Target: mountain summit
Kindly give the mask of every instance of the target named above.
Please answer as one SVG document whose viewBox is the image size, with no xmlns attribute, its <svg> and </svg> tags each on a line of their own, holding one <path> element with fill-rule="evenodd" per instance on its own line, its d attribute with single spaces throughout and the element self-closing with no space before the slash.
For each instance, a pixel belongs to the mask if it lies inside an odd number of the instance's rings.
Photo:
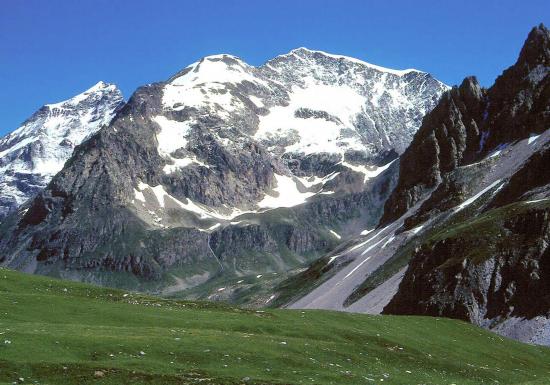
<svg viewBox="0 0 550 385">
<path fill-rule="evenodd" d="M 426 112 L 430 111 L 448 87 L 426 73 L 414 70 L 396 71 L 375 66 L 353 59 L 299 48 L 255 68 L 233 55 L 210 55 L 190 65 L 166 81 L 139 88 L 108 125 L 84 142 L 42 193 L 25 205 L 25 215 L 12 214 L 3 225 L 0 247 L 3 264 L 23 270 L 62 275 L 101 283 L 168 292 L 190 290 L 202 284 L 206 290 L 227 296 L 255 289 L 241 278 L 268 275 L 263 281 L 278 279 L 337 245 L 344 239 L 374 225 L 380 217 L 382 204 L 395 182 L 396 158 L 405 150 Z M 217 282 L 224 282 L 225 290 L 213 290 Z M 236 284 L 228 289 L 228 280 Z"/>
<path fill-rule="evenodd" d="M 115 85 L 100 82 L 82 93 L 62 102 L 45 105 L 36 112 L 17 129 L 11 133 L 0 139 L 0 219 L 18 207 L 28 199 L 43 189 L 53 176 L 62 169 L 65 162 L 72 154 L 74 147 L 108 123 L 123 103 L 123 98 L 121 93 Z"/>
</svg>

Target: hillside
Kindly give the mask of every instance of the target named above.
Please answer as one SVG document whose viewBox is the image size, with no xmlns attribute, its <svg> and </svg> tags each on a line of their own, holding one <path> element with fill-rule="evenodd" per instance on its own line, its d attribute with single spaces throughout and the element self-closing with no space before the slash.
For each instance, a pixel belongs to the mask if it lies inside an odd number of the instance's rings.
<svg viewBox="0 0 550 385">
<path fill-rule="evenodd" d="M 532 346 L 505 339 L 460 321 L 423 317 L 374 316 L 321 311 L 268 310 L 264 311 L 248 310 L 211 303 L 173 301 L 82 284 L 29 275 L 3 269 L 0 273 L 0 336 L 0 384 L 23 383 L 48 384 L 283 384 L 364 384 L 373 383 L 410 384 L 414 383 L 435 384 L 529 383 L 550 381 L 550 349 Z"/>
</svg>

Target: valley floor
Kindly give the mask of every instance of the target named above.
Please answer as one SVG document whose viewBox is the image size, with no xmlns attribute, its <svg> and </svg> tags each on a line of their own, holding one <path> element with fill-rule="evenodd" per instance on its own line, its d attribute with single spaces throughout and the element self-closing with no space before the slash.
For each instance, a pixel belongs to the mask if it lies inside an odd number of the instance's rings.
<svg viewBox="0 0 550 385">
<path fill-rule="evenodd" d="M 550 384 L 550 349 L 514 342 L 460 321 L 421 317 L 374 316 L 323 311 L 273 310 L 247 310 L 215 303 L 174 301 L 4 270 L 0 270 L 0 384 L 24 383 L 29 384 L 318 384 L 514 384 Z"/>
</svg>

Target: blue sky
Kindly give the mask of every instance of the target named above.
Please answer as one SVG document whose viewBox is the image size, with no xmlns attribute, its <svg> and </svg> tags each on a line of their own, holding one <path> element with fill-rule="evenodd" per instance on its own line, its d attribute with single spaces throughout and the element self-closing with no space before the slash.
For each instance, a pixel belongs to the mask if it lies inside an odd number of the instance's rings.
<svg viewBox="0 0 550 385">
<path fill-rule="evenodd" d="M 41 105 L 62 100 L 81 92 L 101 80 L 117 83 L 127 99 L 138 85 L 165 79 L 200 57 L 217 53 L 229 53 L 239 56 L 250 64 L 258 65 L 275 56 L 300 46 L 356 57 L 372 63 L 396 69 L 415 68 L 427 71 L 448 84 L 457 84 L 467 75 L 476 74 L 483 85 L 490 85 L 496 76 L 515 61 L 520 48 L 529 30 L 538 23 L 550 24 L 550 0 L 450 1 L 286 0 L 267 1 L 237 0 L 154 1 L 136 0 L 23 0 L 0 0 L 0 135 L 14 129 Z"/>
</svg>

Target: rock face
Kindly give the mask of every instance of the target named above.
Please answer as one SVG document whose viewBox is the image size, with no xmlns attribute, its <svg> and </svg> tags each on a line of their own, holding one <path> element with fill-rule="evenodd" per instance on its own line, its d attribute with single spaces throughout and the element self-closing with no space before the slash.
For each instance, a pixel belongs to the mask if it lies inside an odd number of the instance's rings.
<svg viewBox="0 0 550 385">
<path fill-rule="evenodd" d="M 432 112 L 426 116 L 421 128 L 415 136 L 411 145 L 403 155 L 400 164 L 400 178 L 397 186 L 385 205 L 385 210 L 380 224 L 387 224 L 399 218 L 442 181 L 442 176 L 460 166 L 472 161 L 480 152 L 481 127 L 483 120 L 483 113 L 485 109 L 485 93 L 480 87 L 475 78 L 466 78 L 458 88 L 454 88 L 443 96 L 440 102 Z"/>
<path fill-rule="evenodd" d="M 374 225 L 381 214 L 381 205 L 393 187 L 394 180 L 390 165 L 408 144 L 426 112 L 432 108 L 447 87 L 424 72 L 413 70 L 395 71 L 356 60 L 301 48 L 276 58 L 259 67 L 252 67 L 232 55 L 212 55 L 192 64 L 167 81 L 140 87 L 108 125 L 75 149 L 74 154 L 43 192 L 24 206 L 24 214 L 11 214 L 1 226 L 0 259 L 3 264 L 20 269 L 121 286 L 133 285 L 143 289 L 158 289 L 183 280 L 182 288 L 221 277 L 250 275 L 265 272 L 286 272 L 329 250 L 344 238 Z"/>
<path fill-rule="evenodd" d="M 423 244 L 416 250 L 397 294 L 383 311 L 393 314 L 418 314 L 459 318 L 485 327 L 494 327 L 507 318 L 514 317 L 531 319 L 537 316 L 550 314 L 550 286 L 548 282 L 549 268 L 550 206 L 547 202 L 522 203 L 489 212 L 465 226 L 449 228 L 450 236 L 436 237 Z"/>
<path fill-rule="evenodd" d="M 482 91 L 474 77 L 465 79 L 461 86 L 444 95 L 441 102 L 426 118 L 410 146 L 402 157 L 398 186 L 387 201 L 381 224 L 390 223 L 401 216 L 432 189 L 441 182 L 443 174 L 450 172 L 459 166 L 471 163 L 481 159 L 496 148 L 531 135 L 539 134 L 550 126 L 550 79 L 548 75 L 550 64 L 550 37 L 547 29 L 542 25 L 531 31 L 522 49 L 517 62 L 499 76 L 492 87 Z"/>
<path fill-rule="evenodd" d="M 542 317 L 547 320 L 550 316 L 549 244 L 550 230 L 550 145 L 547 131 L 550 125 L 550 33 L 542 24 L 531 32 L 516 64 L 504 72 L 492 87 L 485 92 L 465 84 L 451 91 L 425 120 L 423 126 L 402 159 L 401 171 L 406 170 L 405 161 L 425 154 L 426 143 L 437 150 L 430 164 L 420 165 L 421 170 L 430 171 L 430 178 L 412 180 L 404 174 L 387 203 L 383 221 L 392 221 L 421 199 L 426 199 L 418 211 L 405 220 L 405 229 L 449 209 L 444 205 L 450 194 L 457 201 L 463 192 L 455 179 L 454 190 L 451 175 L 457 174 L 459 166 L 473 170 L 488 157 L 507 156 L 506 169 L 496 166 L 480 171 L 479 180 L 503 176 L 474 197 L 451 210 L 458 214 L 438 226 L 415 248 L 408 268 L 396 294 L 385 308 L 384 313 L 436 315 L 463 319 L 525 341 L 550 344 L 549 322 L 540 322 Z M 457 111 L 448 101 L 462 94 L 465 85 L 470 91 L 472 106 Z M 432 124 L 437 113 L 443 113 L 445 107 L 452 125 Z M 448 147 L 435 144 L 442 130 L 446 133 L 443 142 L 456 144 Z M 463 178 L 461 186 L 469 185 Z M 458 141 L 454 132 L 460 132 Z M 528 320 L 519 323 L 510 320 Z"/>
<path fill-rule="evenodd" d="M 42 190 L 55 174 L 61 170 L 65 162 L 71 155 L 75 147 L 103 126 L 108 124 L 116 112 L 123 105 L 123 98 L 121 92 L 114 85 L 100 82 L 86 91 L 68 100 L 59 103 L 45 105 L 35 113 L 16 130 L 0 139 L 0 219 L 16 209 L 27 200 Z"/>
<path fill-rule="evenodd" d="M 490 150 L 503 143 L 507 143 L 541 132 L 549 128 L 549 109 L 550 87 L 548 75 L 548 69 L 550 65 L 550 36 L 547 28 L 541 24 L 530 32 L 515 65 L 504 71 L 502 75 L 496 79 L 495 83 L 488 91 L 487 126 L 483 150 Z"/>
</svg>

